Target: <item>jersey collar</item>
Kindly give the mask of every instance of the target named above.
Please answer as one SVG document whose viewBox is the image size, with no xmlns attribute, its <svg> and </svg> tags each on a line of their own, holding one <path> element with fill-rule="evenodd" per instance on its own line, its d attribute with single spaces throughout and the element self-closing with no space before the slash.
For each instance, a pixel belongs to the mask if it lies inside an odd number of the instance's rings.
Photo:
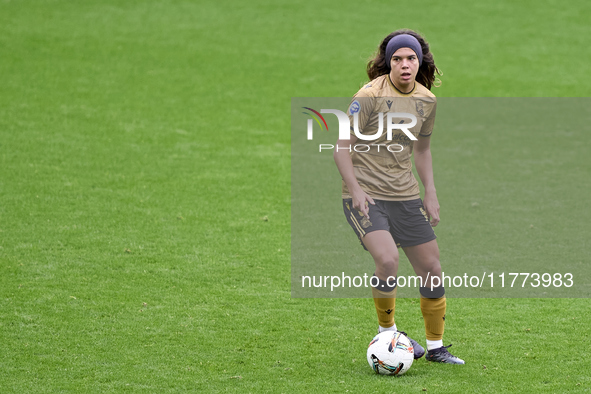
<svg viewBox="0 0 591 394">
<path fill-rule="evenodd" d="M 387 74 L 388 80 L 390 84 L 395 90 L 401 94 L 406 96 L 411 94 L 415 91 L 416 87 L 416 82 L 415 80 L 413 88 L 410 92 L 406 93 L 405 93 L 401 91 L 395 86 L 391 80 L 390 76 L 391 75 Z"/>
</svg>

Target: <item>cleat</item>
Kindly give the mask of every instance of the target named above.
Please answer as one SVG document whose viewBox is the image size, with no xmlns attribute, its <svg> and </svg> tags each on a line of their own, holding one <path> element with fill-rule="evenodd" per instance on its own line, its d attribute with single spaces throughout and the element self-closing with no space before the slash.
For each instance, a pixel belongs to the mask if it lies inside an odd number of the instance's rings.
<svg viewBox="0 0 591 394">
<path fill-rule="evenodd" d="M 450 354 L 447 349 L 452 346 L 451 344 L 449 345 L 427 351 L 426 360 L 429 361 L 452 364 L 465 364 L 464 360 Z"/>
<path fill-rule="evenodd" d="M 406 336 L 410 341 L 413 347 L 414 353 L 414 359 L 418 359 L 422 357 L 425 353 L 425 349 L 417 342 L 413 339 L 408 336 L 405 332 L 401 331 L 398 332 L 400 332 Z"/>
</svg>

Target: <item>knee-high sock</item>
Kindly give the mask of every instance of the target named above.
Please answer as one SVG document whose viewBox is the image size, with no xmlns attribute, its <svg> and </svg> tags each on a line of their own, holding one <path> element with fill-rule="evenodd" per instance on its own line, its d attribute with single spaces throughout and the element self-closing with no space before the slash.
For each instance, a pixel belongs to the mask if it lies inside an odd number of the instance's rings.
<svg viewBox="0 0 591 394">
<path fill-rule="evenodd" d="M 427 340 L 441 340 L 444 332 L 446 307 L 446 298 L 444 294 L 441 298 L 429 298 L 421 297 L 420 302 L 421 310 L 423 315 L 425 327 L 426 337 Z"/>
<path fill-rule="evenodd" d="M 394 316 L 395 312 L 396 294 L 397 287 L 394 287 L 394 289 L 389 291 L 383 291 L 376 288 L 372 287 L 372 294 L 374 301 L 374 303 L 378 317 L 379 325 L 382 327 L 387 328 L 392 327 L 395 323 Z"/>
</svg>

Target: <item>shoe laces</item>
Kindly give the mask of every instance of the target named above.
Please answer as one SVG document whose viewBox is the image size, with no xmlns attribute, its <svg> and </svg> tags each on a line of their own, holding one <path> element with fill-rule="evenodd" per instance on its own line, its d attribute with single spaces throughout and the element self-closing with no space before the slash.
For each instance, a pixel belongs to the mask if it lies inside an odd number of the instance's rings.
<svg viewBox="0 0 591 394">
<path fill-rule="evenodd" d="M 453 345 L 451 344 L 447 346 L 443 346 L 439 348 L 433 350 L 438 353 L 446 353 L 451 355 L 447 349 L 451 347 Z"/>
</svg>

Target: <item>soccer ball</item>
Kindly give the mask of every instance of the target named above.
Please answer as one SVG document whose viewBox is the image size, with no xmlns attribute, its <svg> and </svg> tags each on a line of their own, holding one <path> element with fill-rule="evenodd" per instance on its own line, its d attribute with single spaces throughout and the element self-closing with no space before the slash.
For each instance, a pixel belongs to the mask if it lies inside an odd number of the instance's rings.
<svg viewBox="0 0 591 394">
<path fill-rule="evenodd" d="M 410 368 L 414 360 L 414 350 L 408 338 L 402 333 L 395 331 L 384 331 L 375 336 L 368 346 L 367 355 L 367 359 L 369 364 L 376 373 L 386 375 L 402 375 Z"/>
</svg>

